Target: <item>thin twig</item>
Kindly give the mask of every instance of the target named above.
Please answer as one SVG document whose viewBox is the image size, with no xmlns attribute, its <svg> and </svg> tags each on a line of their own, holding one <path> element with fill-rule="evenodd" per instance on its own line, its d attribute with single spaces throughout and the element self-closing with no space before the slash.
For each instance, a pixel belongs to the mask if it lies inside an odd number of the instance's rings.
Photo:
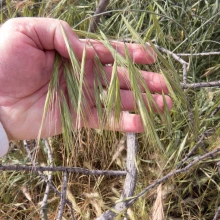
<svg viewBox="0 0 220 220">
<path fill-rule="evenodd" d="M 28 141 L 26 140 L 23 141 L 25 149 L 27 153 L 28 157 L 30 160 L 32 165 L 35 165 L 35 162 L 34 162 L 32 157 L 30 147 L 29 149 Z"/>
<path fill-rule="evenodd" d="M 177 167 L 181 167 L 184 163 L 193 153 L 198 147 L 202 142 L 206 136 L 206 132 L 208 131 L 205 131 L 205 133 L 204 131 L 197 142 L 190 151 L 184 158 L 185 159 L 182 159 Z"/>
<path fill-rule="evenodd" d="M 6 5 L 6 0 L 0 0 L 0 6 L 1 8 Z"/>
<path fill-rule="evenodd" d="M 217 167 L 218 171 L 217 171 L 219 174 L 220 176 L 220 161 L 217 162 Z"/>
<path fill-rule="evenodd" d="M 50 185 L 50 187 L 55 193 L 55 194 L 61 198 L 61 194 L 50 181 L 49 183 L 45 175 L 43 174 L 41 175 L 40 175 L 43 180 L 44 180 L 46 184 Z M 70 208 L 71 216 L 72 220 L 75 220 L 74 215 L 72 203 L 67 199 L 66 198 L 66 202 Z"/>
<path fill-rule="evenodd" d="M 68 172 L 64 171 L 66 172 L 63 172 L 63 176 L 62 183 L 63 183 L 62 188 L 61 197 L 59 209 L 58 213 L 57 220 L 62 220 L 62 216 L 63 214 L 66 202 L 66 192 L 67 188 L 68 176 Z"/>
<path fill-rule="evenodd" d="M 45 166 L 37 166 L 19 165 L 0 165 L 0 170 L 7 171 L 26 171 L 37 172 L 42 171 L 40 172 L 47 171 L 64 172 L 66 171 L 70 173 L 80 174 L 89 175 L 94 175 L 117 176 L 124 176 L 126 175 L 126 171 L 104 170 L 89 170 L 84 168 L 74 167 L 64 167 L 59 166 L 55 167 Z"/>
<path fill-rule="evenodd" d="M 220 205 L 217 210 L 213 219 L 214 220 L 219 220 L 220 216 Z"/>
<path fill-rule="evenodd" d="M 187 64 L 182 64 L 183 68 L 183 83 L 184 85 L 187 84 Z"/>
<path fill-rule="evenodd" d="M 200 53 L 178 53 L 175 55 L 180 56 L 205 56 L 216 55 L 220 55 L 220 52 L 204 52 Z"/>
<path fill-rule="evenodd" d="M 219 81 L 207 82 L 194 83 L 188 84 L 181 83 L 181 87 L 184 89 L 193 88 L 193 89 L 197 88 L 212 87 L 219 87 L 220 85 L 220 79 Z"/>
<path fill-rule="evenodd" d="M 45 191 L 44 196 L 41 203 L 41 209 L 40 213 L 42 217 L 42 219 L 48 219 L 47 216 L 47 202 L 49 195 L 50 188 L 50 184 L 47 184 L 46 187 Z M 53 167 L 53 158 L 50 146 L 47 140 L 45 139 L 44 138 L 44 143 L 47 151 L 49 166 L 52 167 Z M 51 183 L 52 181 L 52 171 L 49 171 L 48 174 L 47 182 Z"/>
<path fill-rule="evenodd" d="M 187 171 L 193 166 L 204 159 L 220 152 L 220 148 L 218 148 L 205 154 L 201 156 L 197 156 L 193 161 L 186 166 L 180 169 L 177 169 L 170 172 L 168 174 L 156 181 L 152 184 L 145 188 L 145 189 L 135 196 L 135 198 L 131 199 L 128 203 L 127 205 L 129 206 L 133 204 L 137 199 L 141 197 L 147 192 L 156 186 L 164 182 L 168 179 L 180 173 L 186 172 Z"/>
<path fill-rule="evenodd" d="M 127 203 L 128 201 L 126 198 L 133 196 L 134 190 L 135 190 L 137 173 L 136 162 L 137 150 L 137 146 L 135 133 L 126 133 L 127 137 L 127 162 L 126 160 L 127 173 L 124 184 L 122 193 L 121 198 L 120 197 L 121 202 L 119 202 L 111 209 L 115 211 L 113 211 L 109 210 L 105 212 L 100 216 L 96 219 L 99 220 L 111 220 L 119 213 L 123 211 L 126 211 L 127 207 Z"/>
<path fill-rule="evenodd" d="M 178 166 L 179 167 L 188 159 L 202 142 L 207 135 L 210 134 L 211 130 L 209 129 L 210 130 L 206 130 L 201 134 L 199 139 L 190 151 L 180 162 Z M 220 108 L 220 104 L 219 106 L 216 107 L 218 108 L 216 108 L 211 112 L 210 117 L 211 118 L 217 113 Z"/>
<path fill-rule="evenodd" d="M 190 104 L 190 100 L 187 92 L 186 94 L 185 92 L 186 102 L 188 113 L 188 118 L 189 124 L 192 128 L 193 127 L 194 121 L 194 119 L 192 109 Z M 183 75 L 183 85 L 186 85 L 187 83 L 187 65 L 184 63 L 182 63 Z M 183 90 L 186 91 L 186 88 Z"/>
<path fill-rule="evenodd" d="M 180 62 L 183 66 L 183 83 L 181 83 L 181 87 L 184 89 L 192 88 L 196 88 L 213 87 L 219 87 L 220 85 L 220 81 L 206 82 L 194 83 L 188 84 L 187 81 L 187 68 L 189 64 L 184 60 L 180 57 L 178 56 L 185 56 L 193 55 L 197 56 L 202 55 L 200 56 L 207 55 L 215 55 L 220 54 L 220 52 L 211 52 L 207 53 L 189 54 L 176 54 L 169 50 L 162 47 L 158 45 L 154 44 L 157 49 L 163 52 L 171 55 L 176 61 Z M 118 41 L 126 42 L 128 41 L 129 43 L 129 39 L 125 40 L 120 40 Z M 138 43 L 137 41 L 130 39 L 134 42 Z"/>
<path fill-rule="evenodd" d="M 36 166 L 35 161 L 32 156 L 31 151 L 29 147 L 28 141 L 26 140 L 23 141 L 24 145 L 24 146 L 28 155 L 28 157 L 30 160 L 33 167 L 35 167 Z M 47 220 L 48 218 L 47 214 L 46 205 L 46 200 L 43 199 L 41 206 L 40 213 L 41 219 L 43 220 Z M 39 171 L 38 172 L 38 173 L 40 176 L 44 174 L 43 173 Z M 46 186 L 46 190 L 45 192 L 47 195 L 47 190 L 48 190 Z M 46 185 L 49 186 L 49 184 Z M 47 180 L 49 183 L 48 179 Z M 45 193 L 44 196 L 45 198 Z M 44 203 L 45 201 L 45 204 L 42 203 Z M 47 199 L 46 197 L 45 199 Z"/>
<path fill-rule="evenodd" d="M 165 53 L 170 55 L 177 61 L 182 64 L 183 74 L 183 83 L 181 85 L 184 90 L 189 87 L 185 86 L 187 85 L 187 68 L 189 65 L 187 62 L 177 55 L 171 51 L 155 44 L 155 47 L 159 50 Z M 192 127 L 193 123 L 193 119 L 194 121 L 193 115 L 190 104 L 190 101 L 188 96 L 186 92 L 186 100 L 187 104 L 188 116 L 189 123 Z"/>
<path fill-rule="evenodd" d="M 47 177 L 43 174 L 43 171 L 54 171 L 53 169 L 56 167 L 52 167 L 50 166 L 46 168 L 51 168 L 51 170 L 37 170 L 34 172 L 38 172 L 39 176 L 40 174 L 41 179 L 43 179 L 46 184 L 49 185 L 58 196 L 61 197 L 61 193 L 55 188 L 51 181 L 48 181 Z M 25 148 L 29 158 L 33 166 L 24 166 L 23 167 L 24 168 L 32 168 L 30 169 L 24 169 L 23 170 L 29 171 L 33 172 L 33 169 L 37 168 L 31 154 L 31 152 L 28 145 L 27 141 L 25 139 L 24 144 Z M 74 215 L 72 203 L 67 199 L 66 198 L 66 203 L 69 205 L 71 214 L 72 220 L 75 220 Z M 15 166 L 17 166 L 22 167 L 19 165 L 15 165 Z M 3 167 L 5 166 L 0 166 L 0 168 Z M 16 171 L 21 170 L 23 169 L 20 169 Z M 14 165 L 13 165 L 10 166 L 14 166 Z M 10 167 L 12 168 L 14 167 Z M 42 168 L 44 168 L 43 166 Z M 6 170 L 8 170 L 7 168 Z M 14 169 L 10 169 L 12 170 Z M 51 155 L 50 156 L 51 158 Z"/>
<path fill-rule="evenodd" d="M 133 196 L 136 184 L 137 170 L 136 163 L 137 151 L 136 134 L 134 133 L 128 133 L 130 132 L 126 133 L 127 137 L 127 154 L 126 167 L 127 173 L 122 194 L 121 199 L 123 199 L 127 197 Z"/>
<path fill-rule="evenodd" d="M 183 63 L 187 61 L 182 60 L 181 56 L 205 56 L 216 55 L 220 55 L 220 52 L 218 51 L 209 52 L 193 53 L 174 53 L 158 45 L 154 44 L 157 49 L 162 51 L 171 55 L 172 55 L 178 62 L 180 58 L 181 59 L 180 62 L 184 61 Z M 118 41 L 126 42 L 130 43 L 131 42 L 138 43 L 138 41 L 134 39 L 130 38 L 125 38 L 121 39 L 118 39 Z M 152 42 L 154 41 L 152 40 L 151 40 Z"/>
<path fill-rule="evenodd" d="M 184 60 L 171 51 L 155 44 L 154 46 L 159 50 L 165 53 L 170 55 L 176 60 L 182 64 L 186 64 L 184 65 L 188 66 L 188 63 Z"/>
<path fill-rule="evenodd" d="M 100 0 L 95 12 L 95 15 L 97 15 L 103 12 L 104 12 L 105 9 L 109 3 L 110 0 Z M 101 17 L 101 15 L 97 16 L 95 16 L 93 17 L 89 27 L 89 32 L 93 32 L 93 34 L 96 30 Z"/>
<path fill-rule="evenodd" d="M 210 117 L 213 117 L 220 109 L 220 105 L 218 105 L 215 109 L 210 115 Z"/>
</svg>

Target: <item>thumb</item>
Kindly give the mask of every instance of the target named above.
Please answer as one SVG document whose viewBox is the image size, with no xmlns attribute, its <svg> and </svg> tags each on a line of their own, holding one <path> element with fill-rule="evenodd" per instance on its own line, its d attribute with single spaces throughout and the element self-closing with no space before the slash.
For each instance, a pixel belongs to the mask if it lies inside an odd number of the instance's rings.
<svg viewBox="0 0 220 220">
<path fill-rule="evenodd" d="M 62 31 L 62 27 L 77 58 L 80 60 L 82 59 L 82 56 L 85 45 L 85 43 L 81 42 L 78 37 L 73 31 L 69 24 L 63 21 L 57 19 L 47 18 L 15 18 L 7 21 L 2 27 L 7 27 L 11 30 L 18 32 L 20 32 L 28 37 L 31 42 L 27 42 L 39 49 L 44 50 L 55 50 L 59 52 L 61 56 L 66 57 L 64 58 L 69 58 L 68 51 L 64 40 L 64 36 Z M 86 59 L 91 59 L 94 57 L 95 53 L 93 48 L 87 45 L 86 46 Z"/>
</svg>

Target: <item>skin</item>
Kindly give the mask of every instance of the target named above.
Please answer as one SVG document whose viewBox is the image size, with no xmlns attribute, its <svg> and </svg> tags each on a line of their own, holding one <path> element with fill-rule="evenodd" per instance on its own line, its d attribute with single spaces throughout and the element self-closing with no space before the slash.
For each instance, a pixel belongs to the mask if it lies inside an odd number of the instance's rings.
<svg viewBox="0 0 220 220">
<path fill-rule="evenodd" d="M 93 94 L 93 88 L 95 76 L 94 70 L 94 56 L 97 55 L 104 67 L 107 78 L 111 78 L 112 67 L 105 64 L 112 64 L 114 60 L 110 53 L 103 44 L 97 41 L 90 41 L 92 47 L 84 40 L 80 40 L 72 30 L 70 26 L 65 22 L 49 18 L 17 18 L 9 20 L 0 27 L 0 49 L 1 53 L 0 60 L 0 120 L 9 138 L 15 140 L 30 139 L 37 138 L 41 122 L 45 100 L 47 94 L 49 82 L 52 75 L 56 51 L 63 57 L 65 62 L 69 62 L 69 56 L 64 41 L 61 29 L 61 24 L 64 29 L 74 51 L 79 60 L 81 60 L 84 47 L 86 46 L 85 82 L 88 86 L 89 94 Z M 120 84 L 120 88 L 123 111 L 121 115 L 120 123 L 116 126 L 108 126 L 108 128 L 125 132 L 142 132 L 143 128 L 140 116 L 135 114 L 131 114 L 124 111 L 130 111 L 134 110 L 135 104 L 132 94 L 129 90 L 129 80 L 127 70 L 121 67 L 117 68 Z M 161 112 L 164 107 L 163 99 L 160 93 L 169 93 L 163 78 L 159 73 L 140 71 L 147 85 L 152 93 L 158 93 L 153 95 L 155 101 Z M 150 47 L 147 52 L 140 45 L 134 44 L 127 44 L 131 57 L 136 64 L 151 64 L 155 62 L 156 56 Z M 41 137 L 49 137 L 61 133 L 61 126 L 58 103 L 54 103 L 54 112 L 52 116 L 53 120 L 46 119 L 43 126 Z M 92 128 L 99 128 L 97 113 L 94 98 L 90 96 L 88 99 L 90 114 L 86 115 L 88 123 L 80 125 Z M 59 72 L 60 76 L 60 82 L 62 89 L 67 97 L 65 81 L 63 75 L 63 68 L 61 67 Z M 125 55 L 124 47 L 124 43 L 111 42 L 120 54 Z M 172 109 L 172 100 L 166 94 L 165 98 L 169 109 Z M 73 127 L 76 120 L 76 115 L 72 112 Z M 102 86 L 107 86 L 103 79 Z"/>
</svg>

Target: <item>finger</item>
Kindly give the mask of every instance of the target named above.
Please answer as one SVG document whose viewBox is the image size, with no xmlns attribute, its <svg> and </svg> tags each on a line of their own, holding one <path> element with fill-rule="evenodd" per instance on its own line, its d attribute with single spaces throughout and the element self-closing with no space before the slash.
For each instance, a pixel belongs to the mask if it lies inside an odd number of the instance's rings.
<svg viewBox="0 0 220 220">
<path fill-rule="evenodd" d="M 155 113 L 160 113 L 164 112 L 165 108 L 166 105 L 170 111 L 172 108 L 172 99 L 168 96 L 165 95 L 164 97 L 161 95 L 156 94 L 152 94 L 153 99 L 152 104 L 153 109 Z M 121 100 L 122 106 L 123 111 L 133 111 L 135 110 L 136 102 L 133 95 L 131 91 L 125 90 L 121 90 L 120 92 L 121 96 Z M 142 97 L 144 102 L 147 109 L 149 109 L 149 103 L 147 99 L 146 94 L 142 94 Z"/>
<path fill-rule="evenodd" d="M 163 113 L 165 110 L 165 105 L 170 111 L 172 108 L 173 104 L 172 100 L 169 96 L 165 95 L 164 96 L 157 94 L 152 94 L 152 98 L 154 98 L 150 101 L 148 100 L 146 94 L 144 93 L 142 93 L 142 98 L 146 107 L 148 110 L 150 109 L 148 105 L 151 103 L 154 112 L 157 113 Z M 121 104 L 123 112 L 124 111 L 134 111 L 136 108 L 136 101 L 132 92 L 133 91 L 125 90 L 120 90 Z M 86 100 L 87 107 L 92 108 L 96 106 L 96 101 L 93 88 L 89 88 L 85 90 L 84 89 L 84 93 Z M 108 95 L 106 94 L 102 97 L 106 97 Z M 103 106 L 104 108 L 104 103 Z"/>
<path fill-rule="evenodd" d="M 157 73 L 142 71 L 140 71 L 141 75 L 146 83 L 146 85 L 151 92 L 154 93 L 160 93 L 164 92 L 164 94 L 168 94 L 169 92 L 164 79 L 163 75 Z M 129 78 L 129 74 L 127 69 L 122 67 L 118 67 L 117 69 L 119 82 L 120 82 L 120 88 L 123 89 L 130 89 L 131 87 Z M 102 74 L 99 74 L 103 86 L 108 87 L 109 82 L 110 83 L 112 72 L 112 66 L 104 66 L 103 68 L 106 74 L 106 79 L 108 80 L 103 79 Z M 142 87 L 140 84 L 141 91 L 144 91 L 143 85 Z"/>
<path fill-rule="evenodd" d="M 141 64 L 153 64 L 156 60 L 156 54 L 150 46 L 148 45 L 144 48 L 142 45 L 138 44 L 125 43 L 123 42 L 111 41 L 111 44 L 115 50 L 125 57 L 125 45 L 127 46 L 132 60 L 134 63 Z M 114 59 L 111 53 L 101 42 L 93 40 L 80 40 L 84 42 L 87 41 L 87 44 L 91 44 L 96 52 L 102 64 L 108 64 L 113 63 Z"/>
<path fill-rule="evenodd" d="M 104 125 L 103 129 L 108 130 L 118 131 L 125 132 L 134 132 L 139 133 L 144 131 L 140 115 L 127 113 L 128 112 L 122 112 L 120 116 L 120 118 L 119 123 L 116 123 L 113 115 L 108 122 L 110 122 Z M 88 127 L 96 129 L 100 129 L 101 128 L 101 124 L 100 126 L 97 113 L 97 108 L 93 108 L 90 113 L 86 123 L 84 123 L 84 127 Z"/>
<path fill-rule="evenodd" d="M 57 50 L 64 58 L 69 58 L 68 50 L 67 49 L 62 31 L 62 27 L 77 57 L 81 60 L 85 44 L 80 41 L 69 25 L 65 22 L 57 19 L 47 18 L 14 18 L 16 19 L 11 19 L 6 22 L 1 28 L 9 28 L 10 31 L 14 31 L 19 32 L 23 35 L 23 39 L 25 43 L 30 44 L 30 46 L 36 47 L 42 50 Z M 89 59 L 93 58 L 95 53 L 93 48 L 91 48 L 87 45 L 86 50 L 87 48 L 86 58 Z"/>
</svg>

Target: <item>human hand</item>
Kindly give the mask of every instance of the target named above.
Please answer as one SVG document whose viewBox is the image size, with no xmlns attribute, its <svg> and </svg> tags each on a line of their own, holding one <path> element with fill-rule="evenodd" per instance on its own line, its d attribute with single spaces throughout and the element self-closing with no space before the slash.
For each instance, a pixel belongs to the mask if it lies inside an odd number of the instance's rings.
<svg viewBox="0 0 220 220">
<path fill-rule="evenodd" d="M 85 40 L 79 40 L 67 23 L 55 19 L 45 18 L 18 18 L 10 20 L 3 24 L 0 30 L 0 49 L 1 53 L 0 60 L 0 120 L 9 138 L 17 140 L 28 139 L 32 139 L 37 137 L 41 123 L 45 101 L 47 95 L 48 87 L 53 71 L 56 51 L 68 61 L 69 57 L 62 34 L 61 27 L 61 23 L 63 27 L 74 51 L 79 60 L 81 60 L 84 47 L 86 43 Z M 111 78 L 112 67 L 105 64 L 112 64 L 114 60 L 110 53 L 103 44 L 97 41 L 91 41 L 93 47 L 86 46 L 85 81 L 92 92 L 95 78 L 93 58 L 97 54 L 104 68 L 107 77 Z M 118 73 L 120 84 L 121 99 L 123 111 L 133 111 L 135 103 L 131 90 L 130 92 L 126 82 L 128 78 L 127 69 L 118 66 Z M 143 128 L 140 116 L 135 114 L 130 114 L 122 111 L 119 125 L 113 129 L 126 132 L 142 132 Z M 167 94 L 168 90 L 162 75 L 144 71 L 140 71 L 148 87 L 151 92 L 163 93 Z M 151 55 L 144 50 L 141 45 L 133 44 L 127 44 L 131 57 L 135 63 L 142 64 L 150 64 L 154 62 L 156 58 L 155 53 L 152 57 L 153 50 L 149 48 Z M 61 133 L 61 124 L 58 103 L 54 103 L 55 113 L 52 122 L 46 119 L 41 133 L 41 137 L 49 137 Z M 97 110 L 94 102 L 89 101 L 90 109 L 91 114 L 87 118 L 87 122 L 86 126 L 93 128 L 99 128 Z M 164 107 L 163 99 L 162 95 L 154 94 L 154 100 L 162 111 Z M 125 55 L 123 43 L 118 43 L 114 42 L 112 46 L 117 47 L 117 51 L 123 55 Z M 63 69 L 60 67 L 60 84 L 66 94 L 66 86 L 63 75 Z M 169 96 L 165 96 L 168 108 L 172 108 L 172 101 Z M 72 114 L 73 121 L 75 121 L 76 114 Z"/>
</svg>

